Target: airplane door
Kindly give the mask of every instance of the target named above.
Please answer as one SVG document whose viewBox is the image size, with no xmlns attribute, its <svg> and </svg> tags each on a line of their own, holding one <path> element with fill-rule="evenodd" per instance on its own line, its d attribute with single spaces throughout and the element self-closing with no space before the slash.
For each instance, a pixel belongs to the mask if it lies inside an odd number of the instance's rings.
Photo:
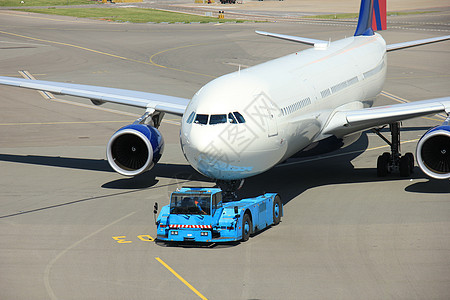
<svg viewBox="0 0 450 300">
<path fill-rule="evenodd" d="M 251 102 L 244 111 L 250 117 L 251 117 L 257 131 L 259 131 L 263 134 L 267 132 L 268 137 L 277 136 L 278 132 L 277 122 L 276 120 L 279 110 L 276 106 L 264 92 L 259 93 L 254 95 L 254 101 Z"/>
<path fill-rule="evenodd" d="M 276 109 L 271 101 L 266 101 L 268 102 L 267 109 L 267 116 L 266 121 L 267 125 L 268 137 L 277 136 L 278 134 L 278 130 L 276 118 L 276 114 L 277 110 Z"/>
</svg>

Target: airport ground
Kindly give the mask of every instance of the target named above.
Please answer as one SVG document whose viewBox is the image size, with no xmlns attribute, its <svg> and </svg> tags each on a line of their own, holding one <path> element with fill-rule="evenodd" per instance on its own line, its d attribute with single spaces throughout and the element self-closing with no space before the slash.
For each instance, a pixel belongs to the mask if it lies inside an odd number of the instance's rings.
<svg viewBox="0 0 450 300">
<path fill-rule="evenodd" d="M 417 167 L 410 179 L 394 175 L 377 179 L 375 167 L 377 156 L 389 148 L 372 132 L 365 132 L 355 144 L 329 156 L 303 162 L 293 161 L 247 180 L 241 195 L 248 196 L 267 192 L 279 192 L 285 205 L 282 222 L 243 243 L 209 248 L 187 247 L 165 247 L 150 241 L 156 234 L 152 213 L 154 201 L 167 205 L 170 192 L 183 185 L 214 186 L 212 182 L 192 169 L 183 157 L 179 144 L 179 118 L 168 116 L 161 127 L 166 143 L 164 156 L 154 169 L 137 178 L 125 178 L 113 172 L 105 159 L 105 146 L 115 130 L 135 120 L 142 112 L 136 109 L 108 105 L 96 107 L 81 99 L 58 96 L 56 100 L 46 100 L 38 92 L 8 87 L 0 88 L 0 299 L 196 299 L 203 297 L 212 299 L 450 299 L 450 183 L 427 179 Z M 256 35 L 254 29 L 329 40 L 352 35 L 355 28 L 347 23 L 331 22 L 217 24 L 119 24 L 63 17 L 0 11 L 0 75 L 18 77 L 18 70 L 26 70 L 39 79 L 117 87 L 184 97 L 190 97 L 203 85 L 217 76 L 307 48 L 303 45 Z M 377 99 L 377 105 L 394 104 L 400 101 L 413 101 L 449 95 L 449 41 L 388 54 L 388 76 L 383 95 Z M 391 43 L 450 34 L 448 9 L 432 14 L 402 17 L 401 22 L 381 34 Z M 432 116 L 404 122 L 402 152 L 414 152 L 417 139 L 429 128 L 443 122 L 440 116 Z"/>
</svg>

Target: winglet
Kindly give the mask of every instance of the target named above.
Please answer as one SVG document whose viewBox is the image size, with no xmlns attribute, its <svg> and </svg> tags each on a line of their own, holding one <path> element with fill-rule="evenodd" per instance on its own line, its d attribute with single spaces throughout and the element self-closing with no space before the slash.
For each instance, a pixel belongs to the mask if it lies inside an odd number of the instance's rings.
<svg viewBox="0 0 450 300">
<path fill-rule="evenodd" d="M 387 28 L 386 21 L 386 0 L 362 0 L 361 3 L 359 17 L 356 31 L 354 35 L 357 36 L 370 36 L 374 34 L 374 31 L 380 30 L 384 30 Z"/>
</svg>

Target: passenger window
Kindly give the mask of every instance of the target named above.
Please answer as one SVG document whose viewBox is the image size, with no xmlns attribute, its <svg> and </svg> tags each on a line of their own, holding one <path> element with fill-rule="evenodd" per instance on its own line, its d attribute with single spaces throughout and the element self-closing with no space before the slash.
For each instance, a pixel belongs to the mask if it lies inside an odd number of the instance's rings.
<svg viewBox="0 0 450 300">
<path fill-rule="evenodd" d="M 195 117 L 195 122 L 193 123 L 198 124 L 206 125 L 208 122 L 208 115 L 201 114 L 197 114 L 196 119 Z"/>
<path fill-rule="evenodd" d="M 228 122 L 233 124 L 237 124 L 237 121 L 232 113 L 229 113 L 228 116 Z"/>
<path fill-rule="evenodd" d="M 211 115 L 210 117 L 209 124 L 212 125 L 223 123 L 225 123 L 227 122 L 227 118 L 225 114 L 221 115 Z"/>
<path fill-rule="evenodd" d="M 239 123 L 245 123 L 245 120 L 243 116 L 238 112 L 234 112 L 233 114 L 234 114 Z"/>
<path fill-rule="evenodd" d="M 195 116 L 195 112 L 192 112 L 189 116 L 187 120 L 188 125 L 189 124 L 193 122 Z"/>
</svg>

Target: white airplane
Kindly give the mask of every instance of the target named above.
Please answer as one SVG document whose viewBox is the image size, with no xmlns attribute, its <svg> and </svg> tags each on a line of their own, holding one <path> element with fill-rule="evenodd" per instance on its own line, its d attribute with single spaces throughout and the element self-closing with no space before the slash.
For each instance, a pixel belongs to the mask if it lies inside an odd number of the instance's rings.
<svg viewBox="0 0 450 300">
<path fill-rule="evenodd" d="M 332 151 L 348 145 L 357 140 L 363 130 L 372 129 L 383 138 L 378 128 L 386 125 L 390 126 L 393 141 L 384 140 L 391 144 L 391 153 L 385 153 L 377 159 L 377 174 L 384 177 L 389 172 L 397 170 L 404 176 L 409 176 L 414 166 L 413 153 L 399 154 L 400 121 L 421 116 L 446 113 L 448 117 L 443 124 L 428 131 L 418 142 L 416 154 L 419 167 L 430 177 L 440 179 L 450 179 L 450 97 L 431 99 L 409 103 L 370 108 L 376 97 L 381 91 L 386 78 L 387 52 L 450 39 L 446 36 L 388 45 L 381 36 L 373 31 L 386 29 L 386 0 L 362 0 L 357 28 L 354 36 L 333 42 L 257 31 L 260 34 L 312 45 L 310 49 L 295 53 L 217 78 L 204 86 L 190 99 L 119 89 L 35 80 L 0 77 L 0 84 L 47 91 L 58 94 L 87 98 L 97 105 L 110 102 L 144 108 L 146 113 L 135 122 L 118 130 L 111 138 L 107 146 L 107 158 L 112 168 L 119 173 L 128 176 L 135 176 L 152 168 L 161 157 L 164 146 L 163 138 L 158 129 L 165 112 L 182 116 L 180 137 L 182 150 L 188 162 L 199 172 L 216 180 L 219 186 L 232 197 L 235 190 L 242 185 L 243 179 L 266 171 L 289 158 L 299 154 L 307 155 Z"/>
</svg>

